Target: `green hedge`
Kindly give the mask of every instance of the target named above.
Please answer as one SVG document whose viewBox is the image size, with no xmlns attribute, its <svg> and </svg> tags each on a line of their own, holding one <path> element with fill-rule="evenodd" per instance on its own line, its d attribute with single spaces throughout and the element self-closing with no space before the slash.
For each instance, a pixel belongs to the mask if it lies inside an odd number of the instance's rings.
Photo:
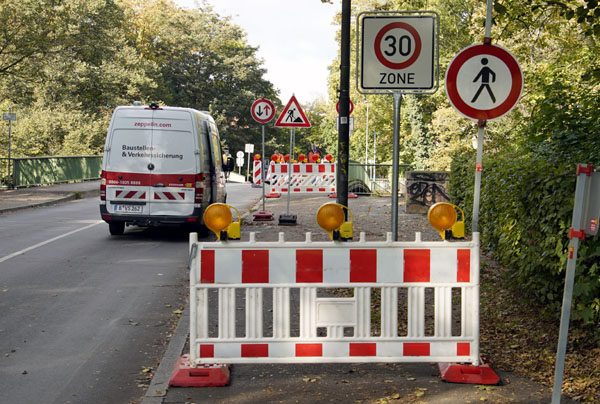
<svg viewBox="0 0 600 404">
<path fill-rule="evenodd" d="M 547 313 L 558 315 L 561 305 L 569 239 L 568 232 L 571 222 L 576 179 L 576 164 L 569 162 L 559 162 L 549 158 L 542 153 L 504 154 L 484 154 L 482 178 L 479 230 L 482 237 L 482 246 L 507 268 L 507 280 L 529 297 L 537 300 L 545 306 Z M 585 240 L 580 246 L 574 295 L 573 319 L 582 321 L 587 325 L 598 324 L 600 317 L 600 240 L 597 236 Z M 452 201 L 464 209 L 467 218 L 471 218 L 472 208 L 475 156 L 474 151 L 465 149 L 453 156 L 450 190 Z M 599 161 L 588 162 L 597 165 Z"/>
</svg>

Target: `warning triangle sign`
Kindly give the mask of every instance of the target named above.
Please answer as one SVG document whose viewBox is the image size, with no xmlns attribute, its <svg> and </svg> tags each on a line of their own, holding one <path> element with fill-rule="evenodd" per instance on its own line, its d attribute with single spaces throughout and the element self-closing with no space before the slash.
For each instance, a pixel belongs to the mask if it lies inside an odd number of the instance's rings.
<svg viewBox="0 0 600 404">
<path fill-rule="evenodd" d="M 288 103 L 282 112 L 275 124 L 276 127 L 303 127 L 301 128 L 311 127 L 311 125 L 299 104 L 295 96 L 293 94 Z"/>
</svg>

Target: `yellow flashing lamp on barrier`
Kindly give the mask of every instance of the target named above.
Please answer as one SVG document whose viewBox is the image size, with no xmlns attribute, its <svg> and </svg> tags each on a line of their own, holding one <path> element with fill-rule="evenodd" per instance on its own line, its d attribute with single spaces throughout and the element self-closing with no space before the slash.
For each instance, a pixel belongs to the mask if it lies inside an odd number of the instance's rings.
<svg viewBox="0 0 600 404">
<path fill-rule="evenodd" d="M 326 203 L 319 208 L 316 216 L 317 222 L 328 234 L 331 240 L 343 240 L 341 241 L 351 240 L 353 236 L 352 223 L 353 216 L 351 211 L 345 206 L 335 203 Z M 350 216 L 350 221 L 345 221 L 344 209 L 348 211 Z"/>
<path fill-rule="evenodd" d="M 234 207 L 230 205 L 221 203 L 212 203 L 205 211 L 203 217 L 204 223 L 208 229 L 214 232 L 218 239 L 224 241 L 228 239 L 239 240 L 241 236 L 240 212 Z M 236 210 L 238 217 L 238 219 L 235 223 L 232 216 L 231 209 Z"/>
<path fill-rule="evenodd" d="M 427 216 L 429 222 L 440 234 L 444 241 L 447 237 L 452 238 L 461 239 L 465 237 L 464 211 L 460 207 L 446 202 L 438 202 L 429 208 Z M 460 211 L 462 217 L 460 221 L 458 221 L 458 217 L 457 210 Z"/>
</svg>

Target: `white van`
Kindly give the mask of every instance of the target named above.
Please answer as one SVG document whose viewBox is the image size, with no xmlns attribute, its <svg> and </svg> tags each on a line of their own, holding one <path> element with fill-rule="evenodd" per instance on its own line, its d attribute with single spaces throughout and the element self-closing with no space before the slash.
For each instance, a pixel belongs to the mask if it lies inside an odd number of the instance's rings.
<svg viewBox="0 0 600 404">
<path fill-rule="evenodd" d="M 116 108 L 111 119 L 104 150 L 100 196 L 100 210 L 102 219 L 108 223 L 111 235 L 122 235 L 126 225 L 150 226 L 161 225 L 191 225 L 199 231 L 203 228 L 202 216 L 206 207 L 213 202 L 226 202 L 226 180 L 225 171 L 233 170 L 233 160 L 223 163 L 218 131 L 213 118 L 207 113 L 188 108 L 164 107 L 152 104 L 148 106 L 120 106 Z"/>
</svg>

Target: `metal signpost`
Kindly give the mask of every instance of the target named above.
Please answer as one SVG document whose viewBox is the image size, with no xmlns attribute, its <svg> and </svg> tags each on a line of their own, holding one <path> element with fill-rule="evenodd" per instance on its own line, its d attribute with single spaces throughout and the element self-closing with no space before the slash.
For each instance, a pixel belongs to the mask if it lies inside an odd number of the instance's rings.
<svg viewBox="0 0 600 404">
<path fill-rule="evenodd" d="M 446 90 L 448 98 L 455 109 L 465 117 L 478 121 L 477 152 L 473 207 L 472 232 L 478 232 L 478 227 L 484 130 L 487 121 L 502 117 L 512 109 L 520 98 L 523 88 L 523 77 L 519 64 L 511 53 L 499 46 L 491 44 L 491 17 L 492 9 L 491 0 L 488 0 L 487 7 L 486 30 L 484 43 L 470 46 L 459 52 L 451 62 L 446 73 Z"/>
<path fill-rule="evenodd" d="M 252 144 L 245 144 L 245 152 L 248 153 L 247 173 L 246 176 L 246 182 L 249 182 L 250 168 L 251 155 L 254 151 L 254 145 Z"/>
<path fill-rule="evenodd" d="M 311 125 L 294 95 L 293 94 L 288 103 L 280 115 L 275 124 L 276 127 L 290 127 L 290 147 L 288 165 L 288 173 L 287 190 L 288 196 L 286 214 L 281 214 L 279 217 L 279 225 L 295 225 L 297 221 L 297 216 L 289 213 L 290 206 L 291 181 L 293 153 L 293 148 L 295 133 L 295 128 L 309 128 Z"/>
<path fill-rule="evenodd" d="M 9 187 L 13 188 L 12 187 L 13 181 L 12 183 L 11 176 L 11 131 L 12 121 L 17 119 L 16 118 L 16 113 L 11 113 L 9 107 L 9 112 L 7 113 L 3 113 L 3 120 L 7 120 L 9 122 L 8 137 L 8 175 Z"/>
<path fill-rule="evenodd" d="M 254 213 L 254 221 L 269 221 L 273 219 L 273 213 L 265 210 L 265 177 L 266 165 L 264 164 L 265 158 L 265 124 L 272 120 L 274 118 L 275 110 L 274 104 L 269 100 L 263 97 L 263 98 L 256 100 L 251 107 L 251 113 L 254 120 L 261 124 L 262 130 L 261 176 L 262 194 L 262 210 Z"/>
<path fill-rule="evenodd" d="M 566 351 L 567 347 L 569 325 L 579 243 L 584 240 L 586 235 L 595 236 L 598 232 L 598 228 L 600 216 L 600 172 L 594 172 L 592 165 L 579 164 L 577 168 L 577 178 L 572 223 L 569 233 L 570 238 L 562 307 L 559 337 L 557 351 L 552 399 L 552 404 L 560 404 Z"/>
<path fill-rule="evenodd" d="M 236 164 L 238 167 L 238 174 L 241 175 L 241 167 L 243 166 L 244 160 L 244 152 L 240 151 L 239 150 L 236 154 Z"/>
<path fill-rule="evenodd" d="M 393 132 L 392 219 L 391 228 L 393 240 L 398 241 L 398 193 L 400 108 L 403 94 L 431 94 L 436 92 L 438 87 L 439 55 L 438 47 L 439 27 L 439 15 L 432 11 L 411 11 L 409 12 L 363 12 L 358 15 L 356 29 L 357 34 L 356 67 L 357 90 L 364 94 L 393 94 L 394 118 Z"/>
</svg>

